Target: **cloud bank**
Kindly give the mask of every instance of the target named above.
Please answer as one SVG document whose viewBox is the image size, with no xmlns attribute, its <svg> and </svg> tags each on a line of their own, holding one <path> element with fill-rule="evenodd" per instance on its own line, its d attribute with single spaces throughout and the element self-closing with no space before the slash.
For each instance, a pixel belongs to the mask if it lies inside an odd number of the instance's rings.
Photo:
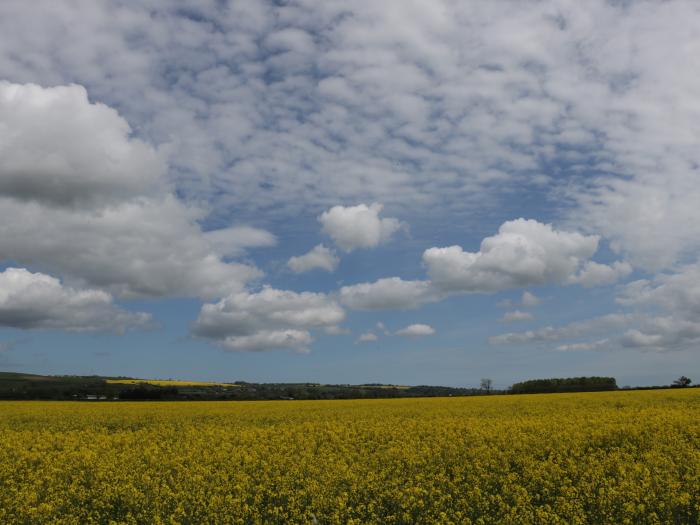
<svg viewBox="0 0 700 525">
<path fill-rule="evenodd" d="M 31 4 L 12 0 L 0 3 L 0 71 L 6 80 L 0 87 L 0 260 L 54 277 L 71 290 L 99 290 L 119 298 L 193 296 L 212 301 L 254 289 L 263 273 L 251 263 L 232 262 L 252 248 L 274 245 L 274 237 L 264 229 L 242 226 L 264 215 L 283 223 L 291 218 L 325 216 L 324 231 L 345 252 L 378 246 L 397 236 L 398 217 L 410 222 L 415 216 L 472 229 L 484 215 L 508 222 L 478 247 L 436 245 L 424 252 L 425 279 L 390 277 L 341 287 L 337 299 L 350 309 L 416 308 L 458 293 L 482 293 L 549 284 L 607 286 L 628 278 L 632 267 L 650 272 L 622 290 L 617 302 L 625 308 L 643 311 L 649 320 L 627 328 L 626 345 L 659 348 L 693 343 L 694 274 L 700 252 L 699 117 L 698 90 L 700 8 L 693 2 L 448 2 L 320 2 L 219 2 L 77 3 L 42 0 Z M 552 202 L 558 228 L 540 222 L 506 220 L 524 214 L 520 202 Z M 333 258 L 315 256 L 291 264 L 299 270 L 334 267 Z M 618 255 L 610 265 L 590 260 L 603 238 Z M 682 342 L 670 341 L 667 319 L 675 319 Z M 339 206 L 335 204 L 384 202 L 387 218 L 376 205 Z M 300 333 L 285 336 L 303 342 Z"/>
<path fill-rule="evenodd" d="M 489 293 L 516 288 L 548 284 L 608 284 L 614 275 L 615 279 L 629 274 L 629 264 L 617 262 L 611 266 L 593 262 L 589 259 L 597 252 L 599 238 L 555 229 L 552 225 L 522 218 L 503 223 L 496 235 L 483 239 L 479 252 L 466 252 L 461 246 L 435 247 L 425 250 L 422 259 L 429 279 L 408 281 L 397 277 L 382 278 L 374 282 L 343 286 L 339 292 L 341 303 L 351 309 L 366 310 L 397 309 L 412 309 L 425 304 L 442 300 L 452 295 L 470 293 Z M 526 306 L 539 305 L 539 299 L 531 292 L 524 292 L 522 302 Z"/>
<path fill-rule="evenodd" d="M 22 329 L 42 329 L 63 330 L 77 332 L 111 332 L 120 334 L 131 328 L 147 328 L 152 322 L 149 314 L 128 312 L 116 306 L 108 293 L 96 289 L 78 290 L 62 285 L 58 279 L 41 273 L 33 273 L 21 268 L 9 268 L 0 273 L 0 326 Z"/>
<path fill-rule="evenodd" d="M 260 231 L 257 239 L 250 239 L 253 230 L 228 230 L 203 234 L 197 222 L 203 218 L 202 210 L 186 206 L 167 190 L 166 165 L 158 151 L 131 137 L 129 125 L 111 108 L 90 102 L 84 89 L 76 85 L 48 88 L 2 82 L 0 86 L 0 129 L 12 130 L 0 135 L 0 151 L 5 152 L 0 168 L 0 258 L 59 275 L 81 286 L 102 288 L 123 297 L 146 296 L 198 296 L 212 299 L 242 289 L 246 283 L 262 275 L 258 269 L 249 265 L 222 261 L 222 256 L 237 252 L 241 246 L 268 245 L 273 241 Z"/>
</svg>

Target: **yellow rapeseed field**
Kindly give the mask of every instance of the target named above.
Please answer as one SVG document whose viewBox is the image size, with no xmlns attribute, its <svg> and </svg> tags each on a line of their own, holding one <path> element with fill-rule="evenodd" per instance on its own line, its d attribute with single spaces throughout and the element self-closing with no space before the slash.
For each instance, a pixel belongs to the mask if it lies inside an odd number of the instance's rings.
<svg viewBox="0 0 700 525">
<path fill-rule="evenodd" d="M 433 399 L 265 402 L 130 402 L 108 403 L 52 402 L 0 402 L 0 524 L 7 525 L 116 523 L 259 524 L 293 523 L 344 524 L 663 524 L 700 522 L 700 389 L 660 391 Z"/>
<path fill-rule="evenodd" d="M 108 379 L 104 382 L 108 384 L 148 385 L 164 387 L 211 387 L 234 388 L 240 387 L 239 385 L 231 383 L 205 382 L 173 380 L 131 379 Z"/>
</svg>

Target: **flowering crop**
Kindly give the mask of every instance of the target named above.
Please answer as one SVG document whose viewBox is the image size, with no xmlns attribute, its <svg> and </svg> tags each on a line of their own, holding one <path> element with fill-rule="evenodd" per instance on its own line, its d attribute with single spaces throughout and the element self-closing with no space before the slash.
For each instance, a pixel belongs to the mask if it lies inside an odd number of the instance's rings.
<svg viewBox="0 0 700 525">
<path fill-rule="evenodd" d="M 0 402 L 0 524 L 173 524 L 177 523 L 268 524 L 282 523 L 355 524 L 651 524 L 700 523 L 700 389 L 658 391 L 460 398 L 329 401 L 262 402 L 133 402 L 111 403 L 48 402 Z"/>
<path fill-rule="evenodd" d="M 241 387 L 240 385 L 231 383 L 203 382 L 190 381 L 170 380 L 132 379 L 108 379 L 104 382 L 108 384 L 143 385 L 150 385 L 164 387 L 210 387 L 233 388 Z"/>
</svg>

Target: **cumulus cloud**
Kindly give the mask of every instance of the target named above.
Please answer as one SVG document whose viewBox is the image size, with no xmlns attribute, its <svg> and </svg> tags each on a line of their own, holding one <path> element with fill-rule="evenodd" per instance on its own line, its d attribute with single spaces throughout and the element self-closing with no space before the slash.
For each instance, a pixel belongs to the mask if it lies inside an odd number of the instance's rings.
<svg viewBox="0 0 700 525">
<path fill-rule="evenodd" d="M 511 309 L 517 306 L 520 306 L 526 308 L 530 308 L 541 304 L 542 299 L 533 293 L 528 291 L 524 291 L 519 302 L 515 302 L 509 298 L 504 299 L 500 301 L 496 304 L 497 307 L 507 309 Z"/>
<path fill-rule="evenodd" d="M 375 333 L 371 332 L 367 332 L 362 334 L 356 339 L 355 344 L 369 343 L 378 341 L 378 337 Z"/>
<path fill-rule="evenodd" d="M 612 284 L 623 278 L 628 276 L 632 271 L 631 265 L 624 261 L 617 261 L 610 265 L 602 264 L 592 261 L 587 261 L 586 263 L 578 274 L 570 277 L 569 282 L 571 283 L 580 284 L 585 287 L 599 286 Z"/>
<path fill-rule="evenodd" d="M 237 351 L 261 351 L 281 349 L 292 349 L 304 352 L 313 340 L 309 330 L 316 328 L 327 328 L 336 327 L 346 317 L 343 309 L 334 301 L 324 294 L 307 292 L 296 292 L 265 287 L 257 293 L 241 292 L 232 294 L 216 303 L 204 304 L 191 330 L 194 335 L 211 341 L 228 350 Z"/>
<path fill-rule="evenodd" d="M 285 329 L 279 330 L 264 330 L 248 335 L 228 336 L 218 343 L 225 349 L 231 351 L 258 352 L 282 349 L 293 349 L 300 353 L 306 353 L 309 351 L 308 347 L 313 340 L 311 335 L 307 330 Z"/>
<path fill-rule="evenodd" d="M 502 320 L 505 322 L 510 322 L 529 321 L 534 319 L 534 317 L 531 313 L 518 310 L 513 311 L 504 313 Z"/>
<path fill-rule="evenodd" d="M 211 230 L 204 233 L 204 237 L 210 244 L 214 252 L 222 256 L 233 257 L 242 255 L 250 248 L 270 247 L 277 245 L 277 238 L 271 233 L 265 230 L 248 226 L 235 226 L 216 230 Z"/>
<path fill-rule="evenodd" d="M 42 273 L 34 273 L 22 268 L 9 268 L 0 273 L 0 325 L 20 329 L 50 329 L 80 332 L 95 332 L 99 331 L 121 333 L 130 328 L 145 328 L 151 323 L 150 315 L 143 313 L 132 313 L 117 307 L 108 293 L 93 289 L 79 290 L 64 286 L 58 279 Z"/>
<path fill-rule="evenodd" d="M 524 307 L 533 307 L 541 304 L 542 300 L 537 296 L 533 293 L 528 291 L 524 291 L 521 297 L 521 305 Z"/>
<path fill-rule="evenodd" d="M 339 292 L 341 303 L 351 309 L 370 310 L 415 308 L 427 303 L 439 301 L 451 295 L 466 293 L 485 293 L 539 284 L 553 283 L 570 284 L 579 276 L 582 268 L 592 273 L 591 267 L 585 265 L 597 250 L 598 237 L 557 230 L 550 225 L 531 220 L 519 219 L 503 223 L 497 235 L 483 239 L 480 252 L 467 252 L 460 246 L 426 249 L 423 254 L 423 261 L 429 276 L 428 280 L 404 280 L 398 277 L 383 278 L 371 283 L 361 283 L 342 287 Z M 524 292 L 522 299 L 523 307 L 539 304 L 540 299 L 530 292 Z M 500 306 L 511 307 L 513 302 L 506 302 Z M 592 282 L 594 277 L 586 277 L 585 282 Z"/>
<path fill-rule="evenodd" d="M 202 234 L 195 221 L 201 214 L 186 208 L 173 196 L 155 199 L 137 199 L 94 212 L 54 208 L 0 197 L 0 221 L 5 225 L 0 230 L 0 259 L 14 260 L 22 264 L 58 274 L 89 286 L 105 288 L 121 296 L 197 296 L 214 299 L 234 290 L 241 290 L 245 283 L 262 275 L 254 266 L 237 263 L 225 263 Z"/>
<path fill-rule="evenodd" d="M 81 206 L 102 205 L 145 193 L 160 184 L 165 173 L 165 164 L 160 153 L 142 141 L 130 137 L 131 129 L 125 120 L 113 109 L 103 104 L 89 102 L 85 88 L 77 85 L 44 88 L 34 84 L 19 85 L 0 80 L 0 194 L 56 206 Z"/>
<path fill-rule="evenodd" d="M 418 324 L 412 324 L 405 327 L 396 331 L 395 335 L 407 337 L 414 337 L 434 335 L 435 331 L 433 327 L 429 325 L 417 323 Z"/>
<path fill-rule="evenodd" d="M 363 283 L 341 287 L 339 292 L 340 302 L 345 306 L 351 309 L 360 310 L 407 309 L 416 308 L 423 304 L 436 301 L 439 297 L 428 281 L 409 281 L 396 277 L 380 279 L 373 283 Z"/>
<path fill-rule="evenodd" d="M 315 269 L 321 269 L 331 273 L 336 270 L 340 260 L 334 251 L 326 247 L 321 243 L 305 254 L 300 256 L 294 256 L 289 259 L 287 263 L 288 267 L 297 273 L 301 273 Z"/>
<path fill-rule="evenodd" d="M 436 287 L 453 292 L 489 292 L 538 284 L 566 282 L 596 251 L 598 246 L 598 237 L 556 230 L 549 224 L 543 224 L 533 220 L 518 219 L 505 222 L 499 229 L 498 235 L 483 239 L 480 252 L 465 252 L 461 246 L 452 246 L 444 248 L 430 248 L 423 253 L 423 260 L 431 280 Z"/>
<path fill-rule="evenodd" d="M 330 236 L 338 247 L 347 252 L 360 248 L 369 248 L 374 247 L 390 239 L 393 234 L 401 227 L 400 220 L 393 218 L 380 218 L 379 214 L 383 208 L 382 204 L 374 203 L 369 206 L 362 204 L 348 207 L 340 206 L 335 206 L 321 214 L 318 218 L 322 225 L 323 232 Z"/>
<path fill-rule="evenodd" d="M 243 289 L 245 283 L 260 276 L 260 271 L 249 265 L 223 262 L 222 256 L 238 251 L 243 246 L 271 244 L 271 237 L 257 230 L 236 228 L 203 234 L 198 223 L 204 216 L 203 210 L 188 207 L 166 190 L 163 176 L 166 166 L 160 154 L 145 144 L 129 137 L 129 126 L 114 110 L 89 101 L 83 88 L 75 85 L 51 88 L 1 83 L 0 88 L 0 128 L 8 130 L 0 135 L 0 148 L 7 151 L 0 168 L 0 258 L 62 276 L 83 286 L 103 288 L 121 296 L 196 296 L 212 298 Z M 157 186 L 163 191 L 146 191 Z"/>
</svg>

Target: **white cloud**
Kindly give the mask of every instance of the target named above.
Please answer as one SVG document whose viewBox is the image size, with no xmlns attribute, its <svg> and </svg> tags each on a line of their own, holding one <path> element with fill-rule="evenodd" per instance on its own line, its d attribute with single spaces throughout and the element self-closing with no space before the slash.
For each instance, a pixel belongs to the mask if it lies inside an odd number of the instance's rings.
<svg viewBox="0 0 700 525">
<path fill-rule="evenodd" d="M 335 325 L 334 325 L 324 328 L 324 332 L 329 335 L 348 335 L 352 332 L 350 330 L 344 327 L 339 326 Z"/>
<path fill-rule="evenodd" d="M 524 307 L 533 307 L 541 304 L 542 300 L 537 296 L 535 294 L 528 291 L 524 291 L 521 297 L 521 305 Z"/>
<path fill-rule="evenodd" d="M 355 344 L 368 343 L 375 342 L 378 340 L 378 336 L 372 332 L 367 332 L 362 334 L 356 339 Z"/>
<path fill-rule="evenodd" d="M 610 340 L 606 338 L 594 341 L 577 343 L 565 344 L 557 346 L 556 350 L 565 352 L 570 351 L 584 351 L 597 350 L 605 348 L 610 346 Z"/>
<path fill-rule="evenodd" d="M 624 346 L 639 348 L 642 347 L 648 347 L 655 348 L 660 346 L 664 339 L 662 334 L 646 334 L 637 329 L 630 329 L 623 335 L 622 342 Z"/>
<path fill-rule="evenodd" d="M 214 304 L 204 304 L 192 329 L 194 335 L 214 342 L 229 350 L 244 351 L 258 351 L 288 348 L 304 351 L 313 340 L 309 330 L 315 328 L 327 328 L 336 327 L 345 317 L 344 311 L 334 301 L 324 294 L 307 292 L 296 292 L 266 287 L 256 293 L 242 292 L 234 293 Z"/>
<path fill-rule="evenodd" d="M 3 83 L 0 87 L 3 108 L 0 112 L 0 129 L 12 130 L 0 134 L 1 148 L 9 149 L 10 163 L 0 163 L 0 258 L 61 276 L 81 286 L 98 287 L 123 296 L 185 296 L 218 297 L 242 289 L 245 283 L 260 276 L 261 272 L 252 266 L 224 262 L 221 257 L 246 245 L 270 244 L 271 239 L 262 232 L 235 228 L 204 235 L 198 223 L 204 216 L 203 210 L 187 207 L 165 189 L 165 162 L 155 150 L 128 137 L 129 126 L 114 110 L 88 101 L 84 89 L 79 86 L 48 88 Z M 236 237 L 238 245 L 233 251 L 231 242 Z M 162 191 L 146 191 L 157 186 Z"/>
<path fill-rule="evenodd" d="M 236 263 L 224 263 L 195 224 L 198 214 L 186 208 L 173 197 L 158 199 L 137 199 L 94 212 L 54 208 L 0 197 L 0 220 L 6 227 L 0 229 L 0 259 L 14 260 L 24 265 L 59 274 L 89 286 L 105 288 L 121 296 L 198 296 L 212 298 L 243 288 L 245 283 L 261 276 L 261 272 L 252 266 Z"/>
<path fill-rule="evenodd" d="M 453 292 L 488 292 L 539 284 L 565 282 L 597 251 L 598 237 L 556 230 L 550 225 L 531 220 L 519 219 L 506 222 L 500 227 L 497 235 L 483 239 L 480 252 L 465 252 L 459 245 L 442 248 L 430 248 L 423 253 L 423 260 L 431 280 L 436 287 Z"/>
<path fill-rule="evenodd" d="M 339 259 L 335 252 L 320 243 L 307 253 L 301 256 L 294 256 L 289 259 L 287 263 L 288 267 L 297 273 L 309 271 L 317 268 L 322 269 L 328 272 L 334 272 L 339 263 Z"/>
<path fill-rule="evenodd" d="M 697 319 L 700 314 L 700 263 L 678 268 L 674 273 L 660 274 L 653 279 L 633 281 L 625 286 L 616 301 L 625 306 L 647 311 L 640 324 L 624 333 L 621 340 L 623 346 L 659 350 L 666 350 L 696 345 L 700 339 L 700 324 Z"/>
<path fill-rule="evenodd" d="M 670 350 L 691 344 L 696 345 L 700 340 L 700 323 L 695 320 L 680 319 L 666 316 L 645 319 L 639 328 L 634 328 L 626 331 L 621 338 L 621 346 L 636 348 L 641 348 L 659 351 Z"/>
<path fill-rule="evenodd" d="M 413 337 L 435 335 L 435 329 L 428 324 L 418 324 L 412 324 L 401 329 L 396 331 L 395 335 L 407 337 Z"/>
<path fill-rule="evenodd" d="M 277 245 L 277 239 L 273 234 L 265 230 L 248 226 L 235 226 L 216 230 L 211 230 L 204 233 L 204 237 L 210 244 L 214 252 L 222 256 L 234 257 L 244 254 L 248 248 L 270 247 Z"/>
<path fill-rule="evenodd" d="M 20 85 L 0 80 L 0 194 L 54 206 L 98 206 L 143 194 L 161 184 L 165 169 L 162 155 L 144 142 L 130 137 L 131 129 L 115 110 L 102 104 L 90 104 L 84 87 L 76 85 L 45 88 L 32 84 Z"/>
<path fill-rule="evenodd" d="M 305 209 L 311 199 L 314 204 L 372 198 L 436 204 L 447 194 L 451 203 L 488 201 L 478 189 L 513 178 L 508 173 L 536 164 L 537 151 L 511 151 L 508 141 L 529 144 L 550 138 L 537 129 L 556 127 L 555 112 L 567 108 L 539 89 L 527 97 L 530 104 L 513 104 L 513 91 L 526 88 L 537 78 L 523 66 L 523 47 L 493 36 L 494 32 L 534 38 L 493 23 L 506 16 L 526 16 L 529 24 L 538 24 L 543 39 L 563 40 L 544 8 L 530 11 L 443 4 L 416 4 L 407 9 L 386 3 L 362 1 L 349 8 L 339 2 L 284 5 L 198 3 L 181 10 L 159 2 L 147 4 L 93 4 L 89 7 L 40 0 L 36 10 L 15 2 L 4 2 L 0 8 L 3 38 L 0 67 L 8 78 L 30 79 L 51 85 L 75 80 L 91 87 L 103 101 L 121 110 L 154 143 L 172 143 L 173 173 L 194 193 L 213 195 L 220 209 L 260 210 L 271 204 L 286 212 Z M 501 74 L 490 74 L 479 65 L 501 62 Z M 470 51 L 485 36 L 492 36 L 479 44 L 485 56 Z M 177 82 L 163 73 L 178 71 Z"/>
<path fill-rule="evenodd" d="M 611 177 L 598 179 L 596 188 L 588 193 L 578 193 L 580 204 L 574 212 L 573 220 L 603 234 L 610 239 L 612 248 L 624 254 L 631 262 L 652 272 L 671 267 L 684 260 L 697 258 L 700 253 L 700 213 L 696 205 L 700 200 L 700 189 L 696 183 L 699 173 L 691 166 L 700 159 L 682 158 L 673 159 L 675 154 L 668 152 L 668 160 L 657 150 L 658 157 L 653 161 L 664 167 L 649 173 L 645 167 L 636 176 L 623 179 Z M 635 167 L 633 162 L 627 169 Z"/>
<path fill-rule="evenodd" d="M 570 277 L 569 282 L 571 283 L 580 284 L 585 287 L 599 286 L 612 284 L 627 276 L 632 272 L 632 268 L 630 264 L 624 261 L 617 261 L 610 265 L 601 264 L 593 261 L 588 261 L 577 275 Z"/>
<path fill-rule="evenodd" d="M 506 312 L 503 317 L 502 320 L 506 322 L 510 322 L 529 321 L 534 319 L 534 317 L 531 313 L 518 310 L 514 310 L 516 311 Z"/>
<path fill-rule="evenodd" d="M 398 309 L 412 309 L 427 303 L 439 301 L 451 295 L 463 293 L 484 293 L 546 283 L 571 283 L 581 269 L 590 258 L 597 251 L 598 237 L 556 230 L 550 225 L 531 220 L 518 219 L 503 223 L 497 235 L 483 239 L 480 252 L 466 252 L 459 246 L 426 249 L 423 254 L 423 261 L 430 279 L 406 281 L 398 277 L 383 278 L 371 283 L 361 283 L 342 287 L 339 292 L 341 303 L 349 308 L 363 310 Z M 540 299 L 530 292 L 523 292 L 522 302 L 525 307 L 539 304 Z M 512 302 L 500 302 L 500 306 L 512 306 Z M 587 278 L 585 282 L 591 282 L 593 278 Z"/>
<path fill-rule="evenodd" d="M 659 307 L 679 318 L 697 318 L 700 314 L 700 264 L 694 264 L 679 268 L 674 273 L 660 274 L 651 280 L 639 280 L 631 282 L 624 287 L 616 301 L 625 306 L 644 307 Z"/>
<path fill-rule="evenodd" d="M 516 344 L 525 345 L 539 343 L 547 343 L 569 339 L 579 339 L 598 334 L 606 334 L 604 338 L 591 341 L 576 341 L 557 345 L 554 350 L 567 351 L 630 348 L 658 351 L 666 351 L 695 345 L 700 342 L 700 324 L 694 316 L 686 316 L 652 315 L 640 312 L 628 314 L 611 314 L 587 320 L 574 322 L 560 327 L 546 327 L 541 329 L 522 332 L 514 332 L 489 337 L 490 344 Z"/>
<path fill-rule="evenodd" d="M 307 208 L 315 215 L 330 202 L 382 202 L 409 210 L 419 207 L 453 216 L 455 211 L 491 206 L 514 188 L 538 186 L 551 165 L 558 166 L 556 174 L 547 173 L 557 193 L 569 187 L 575 223 L 612 238 L 634 265 L 669 266 L 684 252 L 698 253 L 700 189 L 697 185 L 698 82 L 699 45 L 695 33 L 700 15 L 693 2 L 658 3 L 620 2 L 435 2 L 404 4 L 371 1 L 308 3 L 198 3 L 181 10 L 160 2 L 80 4 L 41 1 L 0 3 L 0 68 L 7 78 L 53 85 L 75 81 L 90 86 L 92 97 L 119 109 L 132 122 L 136 133 L 156 144 L 172 144 L 172 175 L 188 194 L 211 197 L 218 211 L 243 210 L 251 216 L 263 208 L 290 217 Z"/>
<path fill-rule="evenodd" d="M 390 239 L 393 234 L 401 227 L 400 220 L 393 218 L 379 218 L 383 205 L 375 203 L 369 206 L 362 204 L 348 207 L 340 206 L 335 206 L 321 214 L 318 218 L 322 225 L 322 230 L 332 238 L 336 245 L 347 252 L 360 248 L 367 248 L 374 247 Z"/>
<path fill-rule="evenodd" d="M 587 320 L 574 322 L 558 328 L 549 326 L 541 329 L 510 333 L 493 336 L 488 339 L 490 344 L 528 344 L 555 341 L 582 337 L 598 333 L 602 333 L 625 328 L 635 319 L 631 314 L 609 314 L 604 316 Z"/>
<path fill-rule="evenodd" d="M 622 287 L 616 301 L 621 305 L 635 309 L 634 313 L 614 314 L 577 322 L 559 328 L 549 327 L 532 331 L 509 333 L 493 336 L 488 340 L 493 344 L 528 344 L 580 338 L 596 333 L 604 333 L 608 336 L 601 340 L 566 343 L 558 346 L 557 350 L 582 350 L 602 348 L 633 348 L 660 351 L 689 347 L 700 343 L 700 324 L 697 320 L 700 310 L 700 265 L 694 264 L 678 268 L 675 272 L 658 275 L 650 280 L 637 280 Z"/>
<path fill-rule="evenodd" d="M 221 347 L 230 351 L 256 352 L 285 349 L 292 349 L 300 353 L 308 353 L 308 346 L 312 343 L 313 339 L 308 331 L 292 329 L 285 329 L 283 330 L 262 330 L 249 335 L 227 336 L 217 342 Z"/>
<path fill-rule="evenodd" d="M 90 286 L 101 286 L 120 294 L 224 296 L 260 273 L 251 268 L 223 264 L 220 249 L 203 240 L 199 225 L 205 213 L 151 192 L 163 185 L 160 152 L 171 152 L 167 178 L 189 202 L 210 202 L 216 215 L 252 224 L 261 211 L 288 219 L 302 212 L 315 216 L 334 202 L 384 202 L 404 218 L 428 212 L 473 227 L 475 214 L 520 195 L 543 191 L 542 181 L 551 181 L 553 201 L 569 215 L 569 229 L 601 234 L 634 266 L 677 273 L 680 264 L 696 261 L 700 252 L 700 191 L 698 182 L 700 119 L 699 92 L 700 41 L 696 36 L 700 14 L 694 2 L 448 2 L 400 3 L 359 0 L 349 9 L 346 3 L 199 3 L 180 10 L 162 3 L 79 3 L 0 1 L 0 70 L 6 78 L 48 86 L 77 82 L 90 87 L 90 98 L 116 108 L 132 125 L 131 132 L 108 107 L 92 104 L 88 112 L 78 87 L 40 93 L 35 102 L 57 96 L 82 122 L 62 119 L 65 136 L 50 118 L 45 129 L 17 129 L 23 139 L 15 154 L 11 134 L 0 132 L 1 158 L 12 159 L 12 169 L 0 183 L 0 257 Z M 483 284 L 472 278 L 477 267 L 452 275 L 462 291 L 488 291 L 537 277 L 527 269 L 486 265 Z M 651 302 L 632 305 L 683 313 L 667 302 L 694 304 L 692 296 L 671 297 L 664 275 L 638 286 Z M 582 261 L 565 279 L 612 282 L 612 271 Z M 8 123 L 35 122 L 35 105 L 8 108 Z M 561 283 L 548 257 L 523 259 L 544 262 L 546 278 Z M 62 176 L 60 189 L 41 184 L 49 170 Z M 456 251 L 444 255 L 460 267 L 473 253 Z M 47 132 L 60 151 L 40 155 Z M 88 136 L 83 121 L 105 129 Z M 435 296 L 419 291 L 413 305 Z M 51 106 L 55 118 L 67 112 Z M 144 217 L 147 228 L 133 228 Z M 93 166 L 105 171 L 96 180 Z M 95 155 L 104 146 L 108 155 Z"/>
<path fill-rule="evenodd" d="M 103 331 L 121 333 L 130 328 L 145 328 L 151 323 L 150 315 L 143 313 L 132 313 L 117 307 L 108 293 L 96 289 L 79 290 L 69 287 L 63 286 L 59 280 L 46 274 L 30 272 L 22 268 L 9 268 L 0 273 L 0 326 L 24 329 L 50 329 L 83 332 Z"/>
<path fill-rule="evenodd" d="M 542 299 L 533 293 L 528 291 L 524 291 L 519 302 L 515 302 L 509 298 L 504 299 L 500 301 L 496 304 L 497 307 L 505 309 L 511 309 L 517 306 L 520 306 L 526 308 L 537 306 L 542 303 Z"/>
<path fill-rule="evenodd" d="M 373 283 L 363 283 L 341 287 L 339 294 L 341 303 L 348 308 L 358 310 L 407 309 L 416 308 L 423 304 L 435 301 L 439 299 L 428 281 L 408 281 L 395 277 L 380 279 Z"/>
</svg>

